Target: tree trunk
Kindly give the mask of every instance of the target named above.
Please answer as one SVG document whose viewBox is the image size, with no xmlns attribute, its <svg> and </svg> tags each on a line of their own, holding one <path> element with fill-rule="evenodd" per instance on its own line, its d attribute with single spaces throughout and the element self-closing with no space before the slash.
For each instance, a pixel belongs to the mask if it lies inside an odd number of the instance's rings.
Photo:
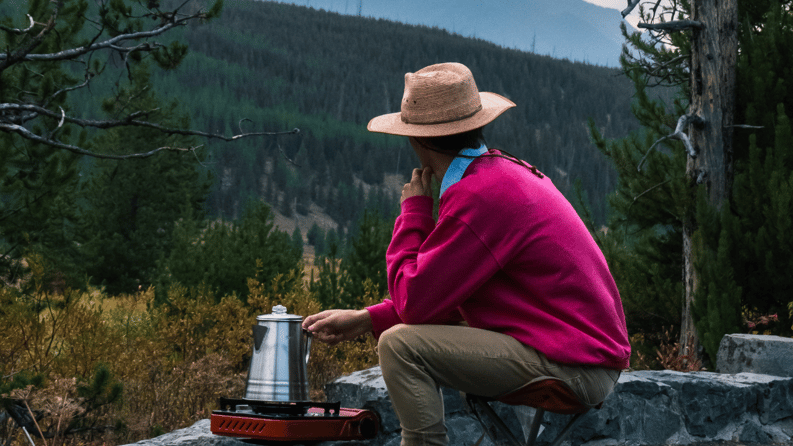
<svg viewBox="0 0 793 446">
<path fill-rule="evenodd" d="M 718 210 L 729 199 L 732 183 L 732 143 L 735 97 L 735 69 L 738 45 L 737 30 L 738 25 L 737 0 L 693 0 L 692 5 L 692 20 L 701 22 L 705 27 L 693 30 L 691 64 L 691 97 L 690 114 L 702 118 L 701 124 L 690 124 L 690 138 L 697 154 L 696 158 L 688 157 L 686 172 L 691 190 L 692 198 L 696 198 L 697 188 L 705 186 L 709 205 Z M 699 359 L 699 342 L 692 314 L 693 299 L 698 285 L 697 273 L 695 267 L 695 252 L 691 239 L 697 228 L 694 213 L 695 204 L 692 200 L 692 208 L 683 224 L 684 273 L 685 297 L 683 307 L 680 344 L 681 354 Z"/>
</svg>

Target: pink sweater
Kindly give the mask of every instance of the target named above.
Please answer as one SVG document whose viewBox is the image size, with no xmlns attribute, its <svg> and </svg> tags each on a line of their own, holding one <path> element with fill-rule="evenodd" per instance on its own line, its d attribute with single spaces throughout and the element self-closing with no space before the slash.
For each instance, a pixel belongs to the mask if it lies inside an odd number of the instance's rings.
<svg viewBox="0 0 793 446">
<path fill-rule="evenodd" d="M 437 225 L 432 216 L 433 199 L 421 195 L 404 200 L 386 256 L 390 298 L 369 308 L 375 337 L 395 324 L 444 324 L 465 320 L 469 326 L 507 334 L 545 354 L 550 360 L 563 363 L 601 366 L 606 368 L 623 369 L 629 366 L 630 346 L 620 297 L 603 255 L 574 209 L 547 177 L 541 179 L 523 167 L 504 159 L 484 156 L 473 161 L 460 181 L 448 188 L 442 195 Z"/>
</svg>

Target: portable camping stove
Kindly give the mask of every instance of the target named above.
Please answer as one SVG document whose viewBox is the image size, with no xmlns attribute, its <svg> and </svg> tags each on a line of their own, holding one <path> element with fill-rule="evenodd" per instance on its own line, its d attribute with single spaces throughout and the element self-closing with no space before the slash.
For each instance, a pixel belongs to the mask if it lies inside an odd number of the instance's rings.
<svg viewBox="0 0 793 446">
<path fill-rule="evenodd" d="M 334 440 L 361 440 L 375 437 L 379 428 L 380 420 L 376 413 L 368 410 L 341 408 L 339 403 L 321 403 L 309 401 L 308 365 L 312 334 L 301 328 L 303 319 L 300 315 L 288 314 L 285 306 L 277 305 L 272 308 L 272 313 L 256 316 L 257 324 L 253 326 L 253 351 L 243 399 L 220 398 L 219 409 L 211 414 L 211 432 L 216 435 L 238 437 L 249 443 L 301 443 Z"/>
<path fill-rule="evenodd" d="M 237 437 L 250 442 L 307 442 L 337 440 L 360 440 L 374 438 L 379 429 L 379 418 L 375 412 L 361 409 L 340 408 L 340 403 L 298 402 L 273 402 L 245 399 L 221 398 L 219 402 L 220 410 L 213 411 L 211 418 L 211 431 L 214 435 Z"/>
</svg>

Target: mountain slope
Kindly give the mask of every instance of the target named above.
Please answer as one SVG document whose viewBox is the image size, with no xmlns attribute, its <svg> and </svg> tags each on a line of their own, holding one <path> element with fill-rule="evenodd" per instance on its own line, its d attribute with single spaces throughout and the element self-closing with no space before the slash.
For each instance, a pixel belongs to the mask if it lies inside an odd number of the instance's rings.
<svg viewBox="0 0 793 446">
<path fill-rule="evenodd" d="M 617 10 L 605 8 L 580 0 L 499 0 L 491 1 L 469 0 L 361 0 L 361 16 L 379 18 L 405 23 L 438 27 L 463 36 L 480 38 L 508 48 L 514 48 L 539 54 L 604 66 L 617 67 L 623 39 L 620 32 L 621 16 Z M 351 15 L 357 14 L 359 0 L 292 0 L 287 3 Z"/>
<path fill-rule="evenodd" d="M 306 215 L 317 204 L 342 228 L 349 228 L 365 208 L 392 209 L 398 200 L 384 184 L 384 177 L 408 176 L 417 161 L 404 138 L 368 133 L 365 124 L 376 115 L 399 110 L 404 84 L 404 73 L 437 62 L 458 61 L 470 67 L 481 90 L 502 94 L 518 104 L 484 130 L 489 143 L 529 161 L 551 177 L 563 192 L 572 197 L 572 184 L 579 179 L 600 222 L 605 220 L 605 196 L 613 189 L 614 171 L 605 158 L 590 142 L 585 123 L 590 119 L 610 137 L 623 136 L 637 125 L 630 111 L 631 84 L 615 69 L 565 61 L 504 48 L 480 39 L 465 38 L 439 29 L 327 12 L 286 4 L 245 0 L 227 0 L 222 17 L 206 25 L 188 27 L 175 36 L 189 44 L 191 53 L 176 72 L 156 73 L 157 90 L 180 101 L 190 111 L 194 127 L 232 134 L 239 131 L 240 120 L 246 131 L 302 129 L 300 134 L 273 138 L 246 139 L 233 143 L 207 142 L 210 158 L 206 164 L 218 178 L 208 204 L 213 215 L 238 216 L 248 199 L 264 199 L 285 215 Z"/>
</svg>

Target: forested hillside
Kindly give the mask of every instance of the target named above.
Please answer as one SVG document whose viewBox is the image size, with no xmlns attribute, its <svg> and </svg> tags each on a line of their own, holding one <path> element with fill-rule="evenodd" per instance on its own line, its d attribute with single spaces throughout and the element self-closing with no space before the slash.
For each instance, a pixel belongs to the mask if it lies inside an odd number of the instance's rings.
<svg viewBox="0 0 793 446">
<path fill-rule="evenodd" d="M 596 218 L 605 221 L 605 197 L 615 183 L 614 170 L 590 141 L 585 122 L 591 117 L 606 136 L 620 137 L 637 126 L 630 110 L 631 85 L 617 70 L 558 60 L 505 48 L 480 40 L 461 37 L 442 30 L 373 19 L 346 16 L 299 6 L 257 1 L 235 0 L 226 2 L 221 18 L 206 25 L 188 27 L 175 37 L 189 44 L 190 54 L 176 72 L 157 73 L 154 82 L 161 95 L 178 99 L 192 117 L 192 127 L 218 131 L 264 131 L 300 128 L 300 134 L 209 145 L 209 157 L 205 164 L 216 176 L 208 204 L 210 214 L 236 218 L 250 197 L 264 197 L 279 213 L 304 215 L 312 202 L 323 208 L 343 228 L 355 221 L 366 206 L 392 210 L 397 196 L 383 192 L 383 174 L 398 173 L 406 177 L 416 162 L 406 139 L 368 133 L 364 125 L 375 115 L 399 110 L 405 73 L 436 62 L 459 61 L 470 67 L 481 91 L 492 91 L 510 98 L 518 105 L 485 130 L 490 146 L 505 149 L 534 164 L 550 176 L 569 197 L 575 180 L 580 179 Z M 364 194 L 361 182 L 374 186 L 375 194 Z"/>
</svg>

